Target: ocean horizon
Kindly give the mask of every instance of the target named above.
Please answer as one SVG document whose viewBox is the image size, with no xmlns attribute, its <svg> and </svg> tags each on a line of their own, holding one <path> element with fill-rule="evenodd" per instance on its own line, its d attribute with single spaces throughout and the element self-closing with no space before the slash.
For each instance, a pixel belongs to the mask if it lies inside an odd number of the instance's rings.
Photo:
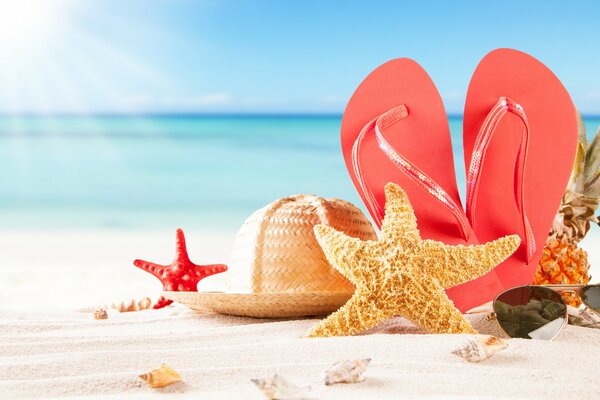
<svg viewBox="0 0 600 400">
<path fill-rule="evenodd" d="M 340 114 L 201 114 L 181 113 L 127 114 L 106 113 L 90 115 L 65 114 L 55 115 L 0 115 L 0 205 L 0 230 L 33 229 L 46 230 L 91 229 L 169 229 L 181 226 L 193 229 L 236 230 L 253 211 L 280 197 L 301 193 L 346 199 L 365 210 L 345 168 L 339 142 Z M 462 149 L 462 115 L 449 116 L 459 190 L 464 199 L 465 178 Z M 584 116 L 589 138 L 600 125 L 600 116 Z"/>
</svg>

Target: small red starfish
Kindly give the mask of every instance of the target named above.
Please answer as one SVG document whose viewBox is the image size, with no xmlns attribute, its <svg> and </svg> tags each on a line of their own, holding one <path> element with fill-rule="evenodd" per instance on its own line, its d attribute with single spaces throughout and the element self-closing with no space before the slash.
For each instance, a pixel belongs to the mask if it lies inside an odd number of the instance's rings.
<svg viewBox="0 0 600 400">
<path fill-rule="evenodd" d="M 199 281 L 208 276 L 223 272 L 227 270 L 227 266 L 223 264 L 201 265 L 197 265 L 191 262 L 188 256 L 183 230 L 179 228 L 176 233 L 176 251 L 175 260 L 169 265 L 164 266 L 150 262 L 139 260 L 135 260 L 134 265 L 152 274 L 162 281 L 164 291 L 197 291 L 197 285 Z M 172 303 L 172 301 L 161 296 L 153 307 L 155 309 L 160 309 Z"/>
</svg>

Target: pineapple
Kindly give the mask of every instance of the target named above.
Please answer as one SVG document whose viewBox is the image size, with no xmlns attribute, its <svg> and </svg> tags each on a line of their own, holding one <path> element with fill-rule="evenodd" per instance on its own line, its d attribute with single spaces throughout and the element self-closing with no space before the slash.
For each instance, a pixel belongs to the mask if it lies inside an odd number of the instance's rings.
<svg viewBox="0 0 600 400">
<path fill-rule="evenodd" d="M 586 251 L 578 247 L 579 242 L 586 236 L 592 223 L 599 224 L 596 212 L 599 206 L 600 194 L 600 128 L 591 144 L 587 143 L 585 128 L 578 112 L 579 140 L 576 157 L 569 183 L 554 221 L 551 230 L 544 247 L 540 261 L 534 276 L 534 284 L 586 284 L 591 279 L 588 273 L 589 267 Z M 573 293 L 562 293 L 566 303 L 575 306 L 580 305 L 580 300 Z"/>
</svg>

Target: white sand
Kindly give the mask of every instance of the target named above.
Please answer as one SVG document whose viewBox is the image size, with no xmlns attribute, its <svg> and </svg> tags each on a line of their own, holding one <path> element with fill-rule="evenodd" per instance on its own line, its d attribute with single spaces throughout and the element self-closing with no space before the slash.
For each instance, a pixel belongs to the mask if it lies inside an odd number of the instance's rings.
<svg viewBox="0 0 600 400">
<path fill-rule="evenodd" d="M 50 309 L 68 310 L 76 308 L 147 296 L 156 299 L 162 288 L 158 280 L 149 274 L 134 267 L 132 261 L 137 258 L 167 264 L 172 261 L 175 247 L 175 230 L 153 232 L 115 231 L 36 232 L 24 231 L 0 231 L 0 310 L 31 310 Z M 202 232 L 185 230 L 190 258 L 197 263 L 228 263 L 236 232 Z M 592 278 L 600 278 L 600 229 L 593 229 L 582 245 L 589 251 Z M 229 285 L 229 274 L 225 273 L 209 277 L 200 283 L 202 290 L 226 290 Z"/>
<path fill-rule="evenodd" d="M 38 310 L 43 309 L 69 310 L 85 306 L 108 303 L 147 296 L 155 300 L 160 294 L 162 287 L 158 279 L 133 266 L 133 260 L 139 258 L 167 265 L 173 260 L 175 249 L 175 230 L 155 232 L 117 231 L 33 232 L 28 231 L 0 232 L 0 310 Z M 227 263 L 236 232 L 203 232 L 185 231 L 188 250 L 191 260 L 199 264 Z M 228 286 L 228 277 L 221 274 L 202 280 L 202 288 L 206 290 L 222 290 Z"/>
<path fill-rule="evenodd" d="M 269 321 L 220 316 L 199 315 L 179 306 L 170 309 L 111 315 L 108 320 L 96 321 L 83 314 L 48 314 L 0 313 L 0 391 L 2 399 L 45 398 L 65 395 L 121 399 L 137 398 L 258 399 L 263 398 L 249 380 L 279 373 L 298 385 L 311 385 L 313 397 L 322 399 L 411 398 L 447 399 L 458 398 L 515 399 L 597 399 L 600 394 L 599 364 L 600 356 L 600 330 L 568 326 L 554 342 L 510 340 L 508 349 L 481 364 L 469 364 L 449 352 L 466 340 L 464 335 L 421 335 L 402 318 L 387 324 L 387 334 L 325 339 L 301 339 L 302 335 L 314 324 L 314 320 L 286 321 Z M 337 360 L 372 357 L 365 382 L 352 385 L 323 386 L 322 371 Z M 161 389 L 151 389 L 136 376 L 157 366 L 164 362 L 181 372 L 186 382 Z M 480 332 L 498 334 L 495 324 L 471 316 Z"/>
<path fill-rule="evenodd" d="M 376 334 L 368 336 L 310 340 L 300 338 L 315 321 L 309 320 L 278 322 L 195 314 L 182 306 L 136 313 L 112 314 L 107 321 L 95 321 L 87 314 L 49 309 L 68 309 L 146 296 L 156 298 L 162 289 L 157 279 L 131 265 L 134 258 L 142 258 L 162 263 L 170 263 L 174 250 L 174 231 L 144 233 L 120 232 L 2 232 L 0 239 L 0 398 L 46 398 L 60 396 L 121 399 L 153 397 L 219 399 L 231 398 L 260 399 L 260 395 L 248 379 L 280 373 L 299 385 L 312 385 L 314 397 L 323 399 L 408 398 L 490 398 L 596 399 L 600 394 L 600 330 L 568 326 L 554 342 L 511 340 L 509 349 L 480 365 L 467 364 L 449 353 L 465 339 L 461 336 L 417 334 L 403 319 L 387 324 L 395 334 Z M 227 262 L 235 232 L 213 233 L 186 232 L 191 259 L 199 263 Z M 322 386 L 321 373 L 330 364 L 341 359 L 372 357 L 367 382 L 355 385 Z M 165 362 L 184 374 L 185 382 L 158 391 L 148 388 L 136 375 L 156 367 Z M 585 241 L 594 270 L 591 274 L 600 277 L 599 239 Z M 207 278 L 202 284 L 207 291 L 227 287 L 227 276 Z M 495 322 L 475 324 L 482 333 L 498 334 Z"/>
</svg>

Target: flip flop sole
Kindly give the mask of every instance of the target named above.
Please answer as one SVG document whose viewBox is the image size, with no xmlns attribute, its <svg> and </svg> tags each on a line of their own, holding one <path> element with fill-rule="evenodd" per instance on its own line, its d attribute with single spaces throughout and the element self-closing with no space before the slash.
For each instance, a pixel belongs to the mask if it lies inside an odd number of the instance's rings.
<svg viewBox="0 0 600 400">
<path fill-rule="evenodd" d="M 387 130 L 386 137 L 395 150 L 439 184 L 457 204 L 461 205 L 456 184 L 451 140 L 447 118 L 441 98 L 431 78 L 415 61 L 405 58 L 398 58 L 385 63 L 368 75 L 355 91 L 344 112 L 341 131 L 341 143 L 346 165 L 355 186 L 374 220 L 378 223 L 377 210 L 371 209 L 354 171 L 352 156 L 353 146 L 363 127 L 376 117 L 393 108 L 405 104 L 409 116 Z M 449 244 L 464 243 L 455 218 L 440 201 L 425 191 L 395 166 L 380 149 L 374 136 L 370 134 L 362 143 L 359 156 L 365 183 L 373 193 L 379 206 L 383 211 L 385 202 L 384 187 L 389 181 L 399 185 L 408 193 L 416 213 L 421 233 L 424 238 L 439 240 Z"/>
<path fill-rule="evenodd" d="M 353 168 L 352 151 L 361 129 L 374 118 L 393 108 L 405 104 L 409 115 L 386 132 L 386 137 L 397 152 L 414 164 L 440 185 L 458 206 L 462 208 L 456 184 L 451 138 L 445 109 L 440 96 L 433 82 L 426 72 L 413 60 L 402 58 L 389 61 L 376 69 L 360 84 L 347 105 L 342 122 L 341 137 L 344 158 L 352 180 L 365 204 L 369 204 Z M 419 229 L 423 238 L 437 240 L 449 244 L 479 244 L 469 225 L 468 240 L 463 239 L 455 216 L 435 197 L 418 185 L 394 165 L 380 149 L 372 134 L 362 144 L 359 155 L 366 185 L 372 190 L 381 209 L 385 206 L 384 187 L 389 181 L 398 184 L 407 192 L 416 215 Z M 477 279 L 446 291 L 458 309 L 464 312 L 489 300 L 490 294 L 500 292 L 503 287 L 493 271 Z M 368 209 L 376 222 L 377 210 Z"/>
<path fill-rule="evenodd" d="M 508 259 L 495 269 L 505 288 L 531 283 L 543 248 L 569 178 L 574 159 L 577 143 L 577 123 L 575 109 L 568 93 L 557 77 L 543 64 L 527 54 L 511 49 L 498 49 L 485 56 L 475 70 L 468 89 L 464 115 L 464 146 L 465 164 L 468 171 L 479 130 L 488 114 L 500 97 L 508 97 L 522 106 L 530 128 L 529 144 L 525 163 L 524 184 L 524 207 L 535 241 L 536 251 L 527 264 L 527 252 L 524 244 Z M 509 234 L 518 234 L 525 240 L 525 229 L 515 200 L 514 179 L 515 164 L 524 124 L 515 116 L 508 113 L 500 122 L 489 145 L 481 171 L 479 190 L 473 201 L 474 211 L 470 216 L 474 231 L 480 242 L 490 241 Z"/>
</svg>

